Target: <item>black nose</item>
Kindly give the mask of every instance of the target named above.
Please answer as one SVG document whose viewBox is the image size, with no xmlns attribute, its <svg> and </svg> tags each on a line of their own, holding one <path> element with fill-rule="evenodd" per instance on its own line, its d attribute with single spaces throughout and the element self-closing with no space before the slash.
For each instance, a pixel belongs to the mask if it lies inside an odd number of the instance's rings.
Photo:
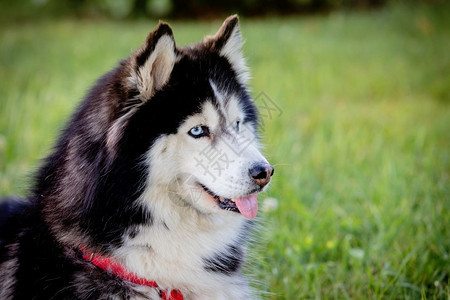
<svg viewBox="0 0 450 300">
<path fill-rule="evenodd" d="M 257 164 L 252 167 L 249 171 L 249 172 L 255 183 L 262 187 L 269 183 L 270 182 L 270 178 L 274 173 L 274 168 L 270 165 L 266 163 L 262 163 L 264 164 Z"/>
</svg>

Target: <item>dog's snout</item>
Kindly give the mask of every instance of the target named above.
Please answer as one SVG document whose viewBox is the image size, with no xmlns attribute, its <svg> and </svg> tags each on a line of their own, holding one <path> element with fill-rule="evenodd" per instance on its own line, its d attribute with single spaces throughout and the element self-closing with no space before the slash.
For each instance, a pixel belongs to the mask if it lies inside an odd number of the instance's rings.
<svg viewBox="0 0 450 300">
<path fill-rule="evenodd" d="M 257 164 L 250 169 L 249 172 L 255 183 L 262 187 L 269 183 L 271 177 L 274 173 L 274 168 L 270 165 L 266 163 L 262 163 L 264 164 Z"/>
</svg>

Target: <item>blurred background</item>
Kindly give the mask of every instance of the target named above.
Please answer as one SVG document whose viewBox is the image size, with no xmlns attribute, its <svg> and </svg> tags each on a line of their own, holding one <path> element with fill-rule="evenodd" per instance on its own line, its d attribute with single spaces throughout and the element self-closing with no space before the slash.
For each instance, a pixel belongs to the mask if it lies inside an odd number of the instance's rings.
<svg viewBox="0 0 450 300">
<path fill-rule="evenodd" d="M 86 0 L 33 0 L 3 1 L 2 10 L 3 17 L 22 18 L 65 17 L 69 16 L 85 18 L 96 17 L 119 19 L 130 19 L 152 17 L 172 17 L 189 19 L 200 18 L 215 18 L 222 15 L 237 12 L 241 15 L 252 16 L 285 15 L 308 14 L 322 12 L 328 12 L 339 9 L 372 9 L 384 6 L 390 0 L 269 0 L 218 0 L 214 1 L 200 0 Z M 432 3 L 437 1 L 428 1 Z"/>
<path fill-rule="evenodd" d="M 26 195 L 33 174 L 50 150 L 61 128 L 94 81 L 139 46 L 161 17 L 171 23 L 178 46 L 201 41 L 204 35 L 215 33 L 226 15 L 240 13 L 242 33 L 246 41 L 244 49 L 252 73 L 251 90 L 261 114 L 264 151 L 276 170 L 271 189 L 261 196 L 261 242 L 252 247 L 253 258 L 246 268 L 265 299 L 449 299 L 450 243 L 450 8 L 448 1 L 337 0 L 246 0 L 242 1 L 168 0 L 24 0 L 0 2 L 0 195 Z"/>
</svg>

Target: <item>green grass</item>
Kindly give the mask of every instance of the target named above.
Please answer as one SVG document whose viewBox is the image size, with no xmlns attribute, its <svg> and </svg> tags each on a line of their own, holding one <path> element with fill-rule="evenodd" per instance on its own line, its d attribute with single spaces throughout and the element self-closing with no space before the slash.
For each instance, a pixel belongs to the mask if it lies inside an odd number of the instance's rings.
<svg viewBox="0 0 450 300">
<path fill-rule="evenodd" d="M 334 13 L 326 16 L 278 19 L 242 20 L 242 31 L 247 41 L 245 49 L 254 78 L 251 83 L 254 97 L 263 92 L 281 109 L 281 113 L 265 118 L 263 131 L 266 155 L 277 168 L 272 187 L 262 198 L 272 196 L 280 201 L 278 209 L 265 213 L 261 244 L 257 248 L 255 261 L 248 265 L 268 299 L 347 299 L 449 299 L 450 241 L 450 30 L 449 6 L 419 6 L 412 8 L 396 6 L 373 12 Z M 29 183 L 29 176 L 39 165 L 39 160 L 48 153 L 62 125 L 94 80 L 140 44 L 157 22 L 135 22 L 123 23 L 61 20 L 19 24 L 4 24 L 0 28 L 0 195 L 16 194 L 23 195 Z M 178 45 L 191 43 L 216 30 L 219 23 L 191 22 L 172 22 Z"/>
</svg>

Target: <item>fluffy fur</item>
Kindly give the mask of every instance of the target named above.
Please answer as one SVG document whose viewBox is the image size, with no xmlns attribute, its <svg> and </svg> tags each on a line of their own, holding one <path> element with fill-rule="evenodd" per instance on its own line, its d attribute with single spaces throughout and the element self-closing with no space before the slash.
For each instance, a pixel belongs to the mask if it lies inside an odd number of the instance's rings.
<svg viewBox="0 0 450 300">
<path fill-rule="evenodd" d="M 130 272 L 157 282 L 161 289 L 179 289 L 186 299 L 250 299 L 254 297 L 241 270 L 252 224 L 251 217 L 256 204 L 252 197 L 267 186 L 273 170 L 259 151 L 257 132 L 257 112 L 245 85 L 248 79 L 237 15 L 227 18 L 217 34 L 192 47 L 177 48 L 170 26 L 161 22 L 141 47 L 114 69 L 100 78 L 69 122 L 54 149 L 36 176 L 36 183 L 28 199 L 10 198 L 0 203 L 0 299 L 161 299 L 156 289 L 134 284 L 101 269 L 82 258 L 80 246 L 85 246 L 95 253 L 116 259 Z M 209 163 L 213 154 L 216 160 L 214 164 Z"/>
</svg>

